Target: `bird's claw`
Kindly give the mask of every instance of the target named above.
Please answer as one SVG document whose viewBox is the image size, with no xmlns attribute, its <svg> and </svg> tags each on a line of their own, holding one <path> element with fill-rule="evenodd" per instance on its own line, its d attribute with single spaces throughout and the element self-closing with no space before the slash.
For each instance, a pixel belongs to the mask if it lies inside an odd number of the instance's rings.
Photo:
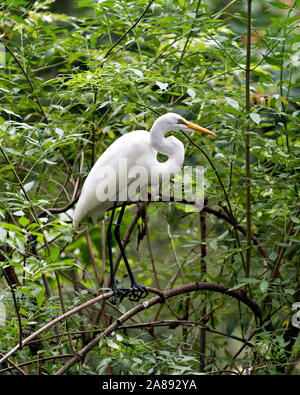
<svg viewBox="0 0 300 395">
<path fill-rule="evenodd" d="M 133 286 L 132 287 L 129 291 L 128 295 L 128 299 L 131 301 L 138 301 L 148 296 L 149 293 L 145 287 L 136 283 L 135 283 L 131 285 Z"/>
<path fill-rule="evenodd" d="M 109 301 L 113 304 L 116 305 L 117 303 L 121 303 L 125 297 L 129 294 L 130 289 L 126 289 L 114 288 L 113 291 L 113 295 L 111 300 Z"/>
<path fill-rule="evenodd" d="M 115 305 L 122 302 L 125 297 L 128 297 L 129 300 L 138 302 L 139 300 L 144 298 L 148 296 L 149 293 L 145 287 L 136 283 L 132 284 L 132 285 L 131 289 L 117 288 L 117 287 L 113 289 L 114 293 L 110 302 Z"/>
</svg>

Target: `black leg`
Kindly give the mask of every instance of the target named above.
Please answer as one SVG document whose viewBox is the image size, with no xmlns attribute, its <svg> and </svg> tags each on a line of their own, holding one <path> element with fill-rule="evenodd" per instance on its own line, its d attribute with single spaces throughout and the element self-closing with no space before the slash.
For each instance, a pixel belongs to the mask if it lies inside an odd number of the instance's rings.
<svg viewBox="0 0 300 395">
<path fill-rule="evenodd" d="M 138 284 L 137 284 L 132 272 L 128 261 L 125 252 L 120 236 L 120 225 L 121 225 L 125 209 L 127 203 L 125 201 L 122 205 L 120 213 L 117 222 L 114 232 L 114 235 L 120 249 L 123 258 L 130 278 L 132 290 L 128 293 L 129 300 L 135 301 L 139 301 L 141 298 L 145 298 L 148 294 L 148 292 L 145 287 Z"/>
<path fill-rule="evenodd" d="M 116 287 L 114 270 L 113 266 L 112 249 L 112 230 L 113 220 L 117 203 L 118 202 L 114 202 L 110 219 L 106 235 L 107 239 L 108 252 L 109 256 L 110 267 L 111 283 L 111 287 L 114 293 L 114 297 L 113 298 L 112 303 L 116 304 L 119 298 L 121 302 L 126 295 L 127 295 L 128 291 L 122 290 Z"/>
</svg>

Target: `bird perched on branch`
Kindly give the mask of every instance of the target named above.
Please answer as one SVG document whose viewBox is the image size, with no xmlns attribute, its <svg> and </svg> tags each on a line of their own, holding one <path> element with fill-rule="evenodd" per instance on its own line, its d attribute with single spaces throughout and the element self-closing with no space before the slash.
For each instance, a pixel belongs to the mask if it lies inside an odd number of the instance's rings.
<svg viewBox="0 0 300 395">
<path fill-rule="evenodd" d="M 107 231 L 107 243 L 109 256 L 111 280 L 111 287 L 114 293 L 113 302 L 121 301 L 126 296 L 136 301 L 148 295 L 146 288 L 136 282 L 128 262 L 120 237 L 120 227 L 127 202 L 136 200 L 136 176 L 140 175 L 139 180 L 140 184 L 158 183 L 171 178 L 179 172 L 184 160 L 184 146 L 182 142 L 173 136 L 164 137 L 168 132 L 177 130 L 188 131 L 199 131 L 216 137 L 215 133 L 188 121 L 176 113 L 168 113 L 157 118 L 149 132 L 145 130 L 138 130 L 130 132 L 120 137 L 107 148 L 96 162 L 85 180 L 73 217 L 73 226 L 75 231 L 80 231 L 81 222 L 90 216 L 95 224 L 98 218 L 111 208 L 111 215 Z M 116 208 L 121 204 L 121 209 L 114 232 L 115 237 L 123 257 L 131 282 L 131 289 L 121 289 L 116 286 L 112 255 L 112 226 Z M 158 153 L 166 155 L 168 159 L 163 163 L 159 162 L 157 158 Z"/>
</svg>

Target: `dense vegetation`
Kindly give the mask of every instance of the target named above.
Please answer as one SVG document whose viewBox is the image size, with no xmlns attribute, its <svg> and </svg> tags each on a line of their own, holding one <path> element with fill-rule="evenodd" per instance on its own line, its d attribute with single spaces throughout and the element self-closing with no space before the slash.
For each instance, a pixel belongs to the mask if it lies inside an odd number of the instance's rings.
<svg viewBox="0 0 300 395">
<path fill-rule="evenodd" d="M 6 0 L 0 6 L 1 51 L 0 56 L 0 178 L 0 357 L 9 352 L 23 340 L 27 344 L 7 357 L 0 367 L 1 374 L 80 374 L 299 374 L 299 346 L 299 238 L 299 138 L 299 1 L 285 1 L 131 0 L 85 0 L 77 2 Z M 135 204 L 128 206 L 121 231 L 128 256 L 138 282 L 158 290 L 148 296 L 148 306 L 126 300 L 114 307 L 108 299 L 109 275 L 103 271 L 108 262 L 103 234 L 110 214 L 96 226 L 90 224 L 87 232 L 74 234 L 71 223 L 73 210 L 85 178 L 97 158 L 117 137 L 134 129 L 149 129 L 158 115 L 171 110 L 217 133 L 216 139 L 192 133 L 190 141 L 180 132 L 174 133 L 186 146 L 186 165 L 205 166 L 205 205 L 200 213 L 188 209 L 192 202 Z M 119 286 L 129 285 L 127 274 L 116 245 L 114 249 Z"/>
</svg>

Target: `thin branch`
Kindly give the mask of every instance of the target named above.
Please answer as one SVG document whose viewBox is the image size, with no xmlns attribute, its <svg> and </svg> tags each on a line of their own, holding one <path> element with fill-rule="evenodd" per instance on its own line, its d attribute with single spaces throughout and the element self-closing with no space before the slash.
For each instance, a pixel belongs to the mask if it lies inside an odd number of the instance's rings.
<svg viewBox="0 0 300 395">
<path fill-rule="evenodd" d="M 246 236 L 247 244 L 246 257 L 245 276 L 250 277 L 251 253 L 252 242 L 251 221 L 251 173 L 250 150 L 250 128 L 248 123 L 246 130 L 245 145 L 246 177 L 246 227 L 247 231 Z M 246 67 L 246 84 L 245 88 L 246 92 L 246 111 L 249 115 L 251 105 L 250 102 L 250 73 L 251 51 L 251 4 L 252 0 L 248 0 L 247 17 L 247 44 Z"/>
<path fill-rule="evenodd" d="M 188 284 L 162 292 L 156 288 L 146 287 L 149 293 L 154 293 L 157 295 L 149 300 L 137 305 L 120 317 L 103 332 L 89 343 L 81 350 L 76 355 L 71 361 L 71 364 L 67 368 L 63 367 L 61 373 L 65 372 L 66 370 L 84 357 L 88 351 L 92 349 L 99 342 L 101 335 L 107 336 L 116 329 L 124 322 L 139 312 L 158 303 L 163 303 L 166 299 L 190 292 L 202 290 L 207 290 L 228 295 L 241 302 L 251 309 L 257 319 L 261 322 L 262 314 L 259 306 L 244 293 L 238 290 L 233 290 L 221 284 L 210 283 L 206 282 L 193 282 Z M 22 341 L 22 347 L 23 347 L 39 335 L 58 323 L 59 322 L 63 321 L 70 316 L 92 305 L 105 299 L 110 299 L 113 295 L 112 291 L 98 296 L 76 307 L 61 315 L 42 327 Z M 0 364 L 5 361 L 20 348 L 20 345 L 18 344 L 0 359 Z"/>
<path fill-rule="evenodd" d="M 143 328 L 148 329 L 154 327 L 166 326 L 173 330 L 179 326 L 183 325 L 202 328 L 209 332 L 230 338 L 238 341 L 243 343 L 247 342 L 250 347 L 254 347 L 254 344 L 240 337 L 234 335 L 230 335 L 214 329 L 206 325 L 204 325 L 200 322 L 196 322 L 185 320 L 164 320 L 160 321 L 148 322 L 133 324 L 119 326 L 118 330 L 124 329 L 139 328 Z"/>
<path fill-rule="evenodd" d="M 198 25 L 198 19 L 197 21 L 198 15 L 199 9 L 201 2 L 201 0 L 198 0 L 198 4 L 197 2 L 195 17 L 191 26 L 186 40 L 179 60 L 177 64 L 177 68 L 175 74 L 174 79 L 178 76 L 179 70 L 184 56 L 188 48 L 188 45 L 192 36 L 193 32 L 194 25 L 197 23 Z"/>
<path fill-rule="evenodd" d="M 11 365 L 12 366 L 1 370 L 0 369 L 0 373 L 4 372 L 4 371 L 16 369 L 21 375 L 27 375 L 27 373 L 23 370 L 19 366 L 15 364 L 10 360 L 8 358 L 7 363 Z M 2 353 L 0 353 L 0 356 L 4 356 L 4 354 Z"/>
<path fill-rule="evenodd" d="M 66 311 L 63 297 L 61 285 L 58 272 L 56 269 L 55 274 L 59 296 L 61 307 L 61 308 L 63 315 Z M 68 337 L 69 345 L 75 355 L 76 351 L 76 350 L 73 344 L 72 339 L 70 334 L 68 332 Z M 61 347 L 59 349 L 60 355 L 64 355 L 63 354 Z"/>
<path fill-rule="evenodd" d="M 34 360 L 32 360 L 20 363 L 19 365 L 16 365 L 10 361 L 7 361 L 13 366 L 0 370 L 0 374 L 14 369 L 18 370 L 21 374 L 26 375 L 28 374 L 19 367 L 24 366 L 32 364 L 37 363 L 38 360 L 36 359 Z M 73 354 L 65 354 L 61 355 L 56 355 L 43 357 L 39 357 L 39 362 L 44 361 L 46 361 L 54 359 L 58 359 L 69 358 L 73 356 Z M 0 355 L 3 355 L 1 352 Z"/>
<path fill-rule="evenodd" d="M 19 344 L 21 349 L 22 347 L 22 343 L 23 333 L 22 326 L 22 322 L 18 305 L 15 293 L 15 289 L 16 285 L 21 285 L 17 283 L 14 284 L 12 283 L 8 275 L 6 270 L 3 270 L 4 276 L 8 284 L 12 294 L 14 304 L 18 322 L 19 330 Z M 2 259 L 2 253 L 0 256 L 1 256 Z"/>
<path fill-rule="evenodd" d="M 206 152 L 197 144 L 183 131 L 182 132 L 191 143 L 203 154 L 210 164 L 213 169 L 216 176 L 223 192 L 230 214 L 233 220 L 234 220 L 232 224 L 234 228 L 235 237 L 238 245 L 239 249 L 241 249 L 240 239 L 239 238 L 236 226 L 237 222 L 235 219 L 231 205 L 229 197 L 227 193 L 224 185 L 218 171 L 216 167 Z M 242 262 L 245 269 L 245 264 L 244 257 L 241 251 L 240 252 Z"/>
<path fill-rule="evenodd" d="M 153 256 L 152 246 L 151 246 L 149 230 L 148 225 L 149 218 L 147 212 L 147 206 L 145 203 L 145 229 L 147 242 L 149 254 L 155 281 L 156 287 L 161 290 L 161 288 L 158 277 L 155 262 Z"/>
<path fill-rule="evenodd" d="M 35 90 L 35 88 L 31 79 L 29 75 L 25 69 L 22 64 L 17 57 L 6 43 L 2 40 L 1 41 L 5 48 L 10 54 L 14 59 L 22 71 L 29 84 L 32 91 L 33 93 Z M 39 106 L 41 112 L 46 121 L 46 123 L 48 123 L 48 119 L 41 102 L 37 94 L 33 94 L 36 99 Z"/>
<path fill-rule="evenodd" d="M 145 15 L 152 4 L 155 0 L 151 0 L 141 15 L 131 27 L 113 44 L 104 56 L 101 66 L 103 66 L 104 62 L 112 52 L 116 46 L 117 47 L 124 39 L 139 23 Z"/>
<path fill-rule="evenodd" d="M 10 165 L 16 179 L 22 191 L 30 206 L 31 210 L 31 214 L 36 223 L 40 225 L 40 229 L 43 235 L 44 242 L 47 249 L 49 256 L 50 254 L 50 248 L 41 223 L 40 224 L 39 218 L 36 212 L 34 205 L 32 204 L 30 199 L 17 172 L 14 165 L 12 164 L 2 146 L 0 142 L 0 150 L 7 163 Z"/>
<path fill-rule="evenodd" d="M 201 244 L 201 257 L 200 261 L 201 279 L 206 282 L 206 264 L 205 260 L 207 251 L 206 238 L 207 240 L 206 212 L 202 210 L 200 213 L 200 222 Z M 201 372 L 203 372 L 205 367 L 206 345 L 206 328 L 202 327 L 200 329 L 199 339 L 200 357 L 200 362 L 199 367 Z M 202 298 L 203 308 L 200 314 L 200 320 L 204 320 L 207 312 L 205 302 L 206 294 L 205 292 Z"/>
<path fill-rule="evenodd" d="M 247 305 L 261 321 L 261 313 L 258 305 L 241 292 L 236 290 L 230 290 L 229 288 L 219 284 L 194 282 L 186 285 L 163 292 L 159 292 L 159 295 L 149 300 L 137 305 L 113 322 L 109 327 L 96 337 L 84 347 L 64 366 L 55 374 L 62 375 L 76 363 L 82 360 L 88 352 L 97 346 L 102 336 L 107 337 L 129 319 L 138 313 L 158 303 L 162 303 L 166 299 L 185 293 L 198 290 L 208 290 L 222 293 L 233 297 L 236 299 L 241 301 Z M 148 292 L 159 291 L 152 288 L 147 287 Z"/>
<path fill-rule="evenodd" d="M 95 160 L 95 136 L 96 132 L 95 117 L 96 107 L 98 90 L 95 88 L 93 100 L 93 104 L 92 119 L 92 148 L 91 163 L 91 167 L 93 167 Z"/>
<path fill-rule="evenodd" d="M 101 288 L 101 281 L 99 276 L 99 272 L 96 261 L 95 256 L 92 245 L 88 229 L 85 229 L 84 233 L 86 238 L 87 243 L 90 256 L 96 280 L 97 286 L 99 288 Z"/>
</svg>

